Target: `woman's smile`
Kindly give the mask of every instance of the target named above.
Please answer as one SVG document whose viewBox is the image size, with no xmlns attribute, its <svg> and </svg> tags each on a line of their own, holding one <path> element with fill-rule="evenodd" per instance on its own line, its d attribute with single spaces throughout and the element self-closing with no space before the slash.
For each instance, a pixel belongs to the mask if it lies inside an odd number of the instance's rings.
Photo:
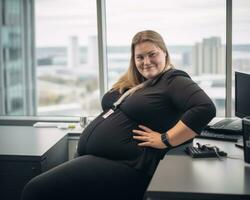
<svg viewBox="0 0 250 200">
<path fill-rule="evenodd" d="M 144 70 L 148 70 L 155 69 L 157 67 L 152 65 L 150 66 L 143 66 L 142 69 Z"/>
</svg>

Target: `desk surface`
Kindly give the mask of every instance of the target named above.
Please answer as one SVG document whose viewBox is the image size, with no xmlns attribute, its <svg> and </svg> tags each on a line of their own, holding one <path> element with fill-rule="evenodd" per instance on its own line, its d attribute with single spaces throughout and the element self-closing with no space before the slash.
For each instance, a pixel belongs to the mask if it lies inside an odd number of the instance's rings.
<svg viewBox="0 0 250 200">
<path fill-rule="evenodd" d="M 217 146 L 222 150 L 228 153 L 228 155 L 239 159 L 225 158 L 221 161 L 216 158 L 206 158 L 194 159 L 186 155 L 183 151 L 184 147 L 170 151 L 160 163 L 153 177 L 147 190 L 147 197 L 154 197 L 162 198 L 166 197 L 195 198 L 199 199 L 204 196 L 214 198 L 219 198 L 222 196 L 233 195 L 237 196 L 242 195 L 250 195 L 250 166 L 244 162 L 243 155 L 243 150 L 240 149 L 234 146 L 235 143 L 200 139 L 195 139 L 194 144 L 198 141 L 202 144 L 213 144 Z"/>
<path fill-rule="evenodd" d="M 67 135 L 67 130 L 62 130 L 55 128 L 35 128 L 31 126 L 0 126 L 0 158 L 4 158 L 6 156 L 41 156 L 45 153 L 52 147 L 60 140 Z"/>
</svg>

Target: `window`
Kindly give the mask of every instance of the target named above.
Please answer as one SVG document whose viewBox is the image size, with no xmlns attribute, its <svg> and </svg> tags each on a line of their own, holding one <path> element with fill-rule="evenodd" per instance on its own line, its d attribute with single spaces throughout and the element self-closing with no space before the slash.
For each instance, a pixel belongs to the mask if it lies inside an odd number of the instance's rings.
<svg viewBox="0 0 250 200">
<path fill-rule="evenodd" d="M 55 0 L 51 1 L 35 0 L 35 7 L 36 59 L 36 64 L 37 98 L 38 102 L 37 111 L 37 115 L 56 116 L 64 116 L 95 115 L 100 112 L 100 107 L 98 75 L 97 30 L 96 8 L 95 1 L 89 0 Z"/>
<path fill-rule="evenodd" d="M 107 32 L 108 54 L 108 68 L 109 88 L 114 83 L 121 74 L 125 72 L 129 65 L 130 49 L 130 44 L 133 36 L 136 32 L 148 29 L 155 30 L 163 36 L 170 54 L 171 60 L 175 67 L 187 71 L 195 81 L 199 82 L 200 86 L 207 92 L 214 102 L 217 108 L 217 116 L 225 116 L 225 48 L 226 26 L 226 0 L 211 0 L 207 1 L 193 0 L 178 0 L 174 1 L 168 0 L 155 0 L 153 4 L 150 0 L 141 1 L 126 0 L 128 1 L 116 0 L 106 0 L 107 18 Z"/>
<path fill-rule="evenodd" d="M 250 74 L 250 37 L 249 39 L 250 31 L 250 1 L 246 0 L 236 0 L 238 1 L 233 1 L 233 31 L 232 35 L 233 39 L 232 54 L 232 67 L 233 71 L 232 76 L 232 83 L 234 83 L 234 71 L 238 71 Z M 232 114 L 234 115 L 235 106 L 234 101 L 235 103 L 235 89 L 233 86 L 232 92 L 233 96 L 232 107 Z"/>
<path fill-rule="evenodd" d="M 0 115 L 13 115 L 64 116 L 95 115 L 100 112 L 99 71 L 97 39 L 97 24 L 96 1 L 90 0 L 55 0 L 51 1 L 39 0 L 0 0 Z M 169 50 L 171 61 L 177 68 L 188 72 L 192 77 L 208 94 L 214 102 L 217 108 L 217 116 L 225 116 L 225 56 L 226 34 L 226 0 L 211 0 L 207 1 L 193 0 L 157 0 L 153 2 L 149 0 L 140 1 L 126 0 L 106 0 L 106 11 L 108 66 L 108 80 L 109 88 L 127 70 L 129 63 L 131 38 L 139 31 L 149 29 L 155 30 L 163 36 Z M 234 70 L 250 73 L 250 41 L 249 36 L 250 2 L 246 0 L 233 0 L 233 34 L 232 61 L 233 69 L 232 86 L 234 86 Z M 234 88 L 233 89 L 233 112 L 234 114 Z"/>
</svg>

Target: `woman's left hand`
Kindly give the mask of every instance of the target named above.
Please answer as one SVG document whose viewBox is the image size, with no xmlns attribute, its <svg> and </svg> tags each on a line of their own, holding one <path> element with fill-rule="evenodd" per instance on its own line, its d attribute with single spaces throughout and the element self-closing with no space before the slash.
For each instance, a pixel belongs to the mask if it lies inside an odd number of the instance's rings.
<svg viewBox="0 0 250 200">
<path fill-rule="evenodd" d="M 154 131 L 147 127 L 142 125 L 139 125 L 139 128 L 143 129 L 141 130 L 133 130 L 133 133 L 137 134 L 137 136 L 133 136 L 133 138 L 144 142 L 138 143 L 139 146 L 150 147 L 158 149 L 162 149 L 166 148 L 166 145 L 162 142 L 161 138 L 161 134 L 158 132 Z"/>
</svg>

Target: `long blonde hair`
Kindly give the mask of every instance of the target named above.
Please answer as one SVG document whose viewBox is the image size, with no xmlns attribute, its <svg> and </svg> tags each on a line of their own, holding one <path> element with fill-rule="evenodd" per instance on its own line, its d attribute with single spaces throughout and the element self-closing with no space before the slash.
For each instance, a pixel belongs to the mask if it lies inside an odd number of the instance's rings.
<svg viewBox="0 0 250 200">
<path fill-rule="evenodd" d="M 135 46 L 138 44 L 145 42 L 150 42 L 152 43 L 161 49 L 166 55 L 166 67 L 168 66 L 172 66 L 171 62 L 170 64 L 170 59 L 169 54 L 164 41 L 161 35 L 158 33 L 154 31 L 150 30 L 146 30 L 144 31 L 139 32 L 133 37 L 131 47 L 131 54 L 129 67 L 126 73 L 120 77 L 120 79 L 112 86 L 112 90 L 119 90 L 120 93 L 123 93 L 125 89 L 126 90 L 136 86 L 144 81 L 145 81 L 145 79 L 139 72 L 136 67 L 135 62 L 134 54 L 135 52 Z"/>
</svg>

